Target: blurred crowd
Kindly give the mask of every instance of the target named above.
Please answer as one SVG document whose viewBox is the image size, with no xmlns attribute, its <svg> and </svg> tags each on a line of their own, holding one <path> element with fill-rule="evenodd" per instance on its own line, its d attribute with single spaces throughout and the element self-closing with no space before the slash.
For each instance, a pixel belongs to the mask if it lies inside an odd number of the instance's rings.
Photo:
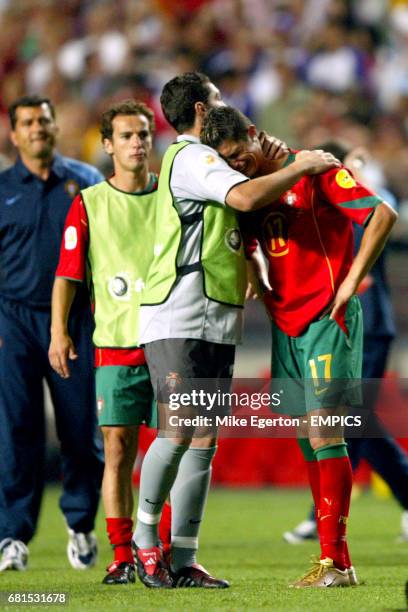
<svg viewBox="0 0 408 612">
<path fill-rule="evenodd" d="M 57 106 L 61 153 L 90 162 L 109 173 L 108 161 L 101 148 L 98 127 L 100 113 L 114 100 L 130 97 L 141 98 L 155 109 L 157 120 L 155 164 L 157 168 L 162 152 L 174 135 L 161 115 L 159 98 L 162 85 L 175 74 L 189 70 L 200 70 L 208 74 L 222 90 L 225 99 L 253 118 L 258 126 L 285 140 L 293 147 L 312 147 L 333 136 L 368 147 L 377 163 L 373 170 L 379 185 L 385 180 L 400 201 L 408 200 L 408 20 L 408 0 L 63 0 L 0 0 L 1 35 L 0 40 L 0 152 L 7 158 L 13 155 L 7 138 L 8 127 L 6 110 L 11 101 L 27 92 L 49 95 Z"/>
</svg>

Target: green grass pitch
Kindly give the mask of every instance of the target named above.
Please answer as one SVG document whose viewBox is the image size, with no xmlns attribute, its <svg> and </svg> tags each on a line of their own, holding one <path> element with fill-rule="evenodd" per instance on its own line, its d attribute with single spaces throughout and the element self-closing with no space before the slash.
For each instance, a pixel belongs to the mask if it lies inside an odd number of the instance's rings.
<svg viewBox="0 0 408 612">
<path fill-rule="evenodd" d="M 103 513 L 99 513 L 97 529 L 100 545 L 100 557 L 97 567 L 88 571 L 75 571 L 70 568 L 65 554 L 66 536 L 64 524 L 58 506 L 58 489 L 48 489 L 45 497 L 38 534 L 30 546 L 29 570 L 25 572 L 5 572 L 0 575 L 0 591 L 37 591 L 68 592 L 70 602 L 66 607 L 1 605 L 1 609 L 14 610 L 37 609 L 80 611 L 142 610 L 157 611 L 178 610 L 187 612 L 225 610 L 300 610 L 306 612 L 342 611 L 405 610 L 404 584 L 408 578 L 408 544 L 397 544 L 396 539 L 399 532 L 400 510 L 393 500 L 379 500 L 366 493 L 353 502 L 349 542 L 361 586 L 347 589 L 291 590 L 286 585 L 308 568 L 310 556 L 318 551 L 315 543 L 291 546 L 284 543 L 280 534 L 302 519 L 311 500 L 307 491 L 293 491 L 278 489 L 248 490 L 211 490 L 201 537 L 200 562 L 215 574 L 231 581 L 231 588 L 224 591 L 206 591 L 199 589 L 184 589 L 168 591 L 151 591 L 138 582 L 134 585 L 111 587 L 101 585 L 105 566 L 111 559 L 111 552 L 105 536 Z"/>
</svg>

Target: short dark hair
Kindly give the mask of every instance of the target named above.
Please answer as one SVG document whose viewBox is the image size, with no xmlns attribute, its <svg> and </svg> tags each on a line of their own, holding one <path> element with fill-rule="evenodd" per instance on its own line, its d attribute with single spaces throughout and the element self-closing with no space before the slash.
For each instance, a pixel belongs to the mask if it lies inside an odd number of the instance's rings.
<svg viewBox="0 0 408 612">
<path fill-rule="evenodd" d="M 343 163 L 345 158 L 349 153 L 351 148 L 343 141 L 339 140 L 329 140 L 320 144 L 316 148 L 325 150 L 333 155 L 340 161 Z"/>
<path fill-rule="evenodd" d="M 55 109 L 52 103 L 49 98 L 36 95 L 26 95 L 19 98 L 12 103 L 9 107 L 8 112 L 12 130 L 14 130 L 16 126 L 17 118 L 17 109 L 21 107 L 38 107 L 43 104 L 47 104 L 50 110 L 53 119 L 55 119 Z"/>
<path fill-rule="evenodd" d="M 204 118 L 200 138 L 202 143 L 216 149 L 225 141 L 229 140 L 234 142 L 242 140 L 248 140 L 248 128 L 252 123 L 245 115 L 235 108 L 228 106 L 223 106 L 210 109 Z"/>
<path fill-rule="evenodd" d="M 160 99 L 163 112 L 167 120 L 179 134 L 190 128 L 194 125 L 195 117 L 195 102 L 207 103 L 210 93 L 209 85 L 211 81 L 208 76 L 199 72 L 187 72 L 183 74 L 175 77 L 166 83 L 162 91 Z"/>
<path fill-rule="evenodd" d="M 107 139 L 112 140 L 113 130 L 113 124 L 112 126 L 113 119 L 117 116 L 132 115 L 143 115 L 148 120 L 150 133 L 153 133 L 155 129 L 155 120 L 153 111 L 145 104 L 140 101 L 131 99 L 127 99 L 113 105 L 102 114 L 101 121 L 100 130 L 102 141 L 106 138 Z"/>
</svg>

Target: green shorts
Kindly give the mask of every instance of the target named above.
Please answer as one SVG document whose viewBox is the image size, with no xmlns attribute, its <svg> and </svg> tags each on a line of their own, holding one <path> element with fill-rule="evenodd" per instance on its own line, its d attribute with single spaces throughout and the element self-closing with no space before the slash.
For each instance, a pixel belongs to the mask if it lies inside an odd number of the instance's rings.
<svg viewBox="0 0 408 612">
<path fill-rule="evenodd" d="M 96 368 L 96 389 L 98 416 L 99 426 L 136 426 L 144 423 L 150 427 L 157 427 L 157 411 L 148 369 L 146 365 L 138 366 L 104 366 Z"/>
<path fill-rule="evenodd" d="M 296 416 L 320 408 L 334 408 L 361 404 L 361 388 L 363 337 L 363 323 L 361 307 L 358 297 L 354 296 L 348 303 L 345 320 L 349 335 L 345 334 L 338 324 L 327 315 L 323 318 L 312 323 L 303 334 L 297 337 L 288 336 L 273 324 L 272 329 L 272 392 L 280 392 L 281 402 L 279 412 Z M 283 379 L 289 379 L 286 383 Z"/>
</svg>

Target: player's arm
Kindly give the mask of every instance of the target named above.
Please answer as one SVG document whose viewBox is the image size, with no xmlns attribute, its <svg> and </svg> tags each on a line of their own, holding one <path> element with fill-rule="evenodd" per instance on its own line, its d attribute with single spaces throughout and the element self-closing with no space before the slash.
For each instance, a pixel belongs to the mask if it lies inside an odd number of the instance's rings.
<svg viewBox="0 0 408 612">
<path fill-rule="evenodd" d="M 247 261 L 248 285 L 246 299 L 251 299 L 262 298 L 265 292 L 272 290 L 268 276 L 268 269 L 259 244 L 258 244 L 256 249 L 251 252 Z"/>
<path fill-rule="evenodd" d="M 68 332 L 68 323 L 70 310 L 77 290 L 77 282 L 66 278 L 57 277 L 54 282 L 52 294 L 51 340 L 48 354 L 50 363 L 53 369 L 63 378 L 68 378 L 70 375 L 68 360 L 73 360 L 77 359 L 77 355 L 73 341 Z"/>
<path fill-rule="evenodd" d="M 367 274 L 384 248 L 386 241 L 395 222 L 398 216 L 396 212 L 387 204 L 384 202 L 377 205 L 371 218 L 364 232 L 359 250 L 347 275 L 337 292 L 333 303 L 330 318 L 334 319 L 340 308 L 355 294 L 360 283 Z"/>
<path fill-rule="evenodd" d="M 253 223 L 251 223 L 250 216 L 246 215 L 239 215 L 240 228 L 243 239 L 244 248 L 247 265 L 247 277 L 248 281 L 246 295 L 246 300 L 253 299 L 262 298 L 265 292 L 271 289 L 268 277 L 268 269 L 264 258 L 256 235 L 253 231 Z"/>
<path fill-rule="evenodd" d="M 266 176 L 250 180 L 243 174 L 231 168 L 221 156 L 208 146 L 196 144 L 185 148 L 178 153 L 174 161 L 171 178 L 171 187 L 173 194 L 176 198 L 217 202 L 245 212 L 266 206 L 272 202 L 286 191 L 305 175 L 323 172 L 341 164 L 331 154 L 321 151 L 303 151 L 297 154 L 294 162 L 285 168 Z"/>
<path fill-rule="evenodd" d="M 226 204 L 233 208 L 245 212 L 256 210 L 265 206 L 278 199 L 283 193 L 289 189 L 304 176 L 318 174 L 325 172 L 333 167 L 340 166 L 340 162 L 331 154 L 320 150 L 314 151 L 302 151 L 297 154 L 294 162 L 288 166 L 271 174 L 253 179 L 249 181 L 239 183 L 231 188 L 226 197 Z"/>
<path fill-rule="evenodd" d="M 69 315 L 78 287 L 78 283 L 83 281 L 85 270 L 85 257 L 88 241 L 88 229 L 86 212 L 81 197 L 77 196 L 72 204 L 66 220 L 60 251 L 60 257 L 52 293 L 51 340 L 48 354 L 51 366 L 61 377 L 66 378 L 70 376 L 68 361 L 77 358 L 74 344 L 68 332 Z"/>
</svg>

